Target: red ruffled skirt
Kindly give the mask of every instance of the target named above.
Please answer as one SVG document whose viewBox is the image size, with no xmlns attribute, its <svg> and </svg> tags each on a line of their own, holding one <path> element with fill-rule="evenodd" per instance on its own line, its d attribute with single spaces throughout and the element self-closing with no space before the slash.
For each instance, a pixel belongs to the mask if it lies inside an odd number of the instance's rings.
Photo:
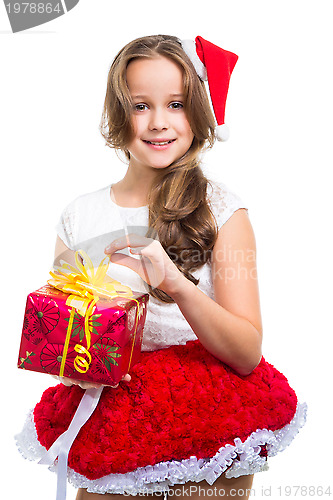
<svg viewBox="0 0 333 500">
<path fill-rule="evenodd" d="M 257 368 L 248 376 L 241 376 L 212 355 L 197 340 L 183 344 L 152 352 L 143 352 L 140 360 L 131 370 L 131 383 L 121 382 L 116 390 L 105 386 L 95 412 L 81 429 L 68 455 L 69 479 L 76 485 L 101 493 L 137 493 L 145 489 L 152 491 L 167 489 L 170 485 L 206 479 L 211 485 L 218 476 L 227 471 L 227 477 L 235 477 L 265 469 L 267 456 L 273 455 L 288 445 L 305 421 L 306 405 L 298 404 L 296 395 L 285 376 L 262 358 Z M 17 438 L 21 451 L 34 449 L 32 458 L 38 458 L 38 452 L 49 448 L 68 427 L 84 392 L 79 386 L 67 387 L 61 384 L 46 390 L 30 418 L 30 431 L 33 422 L 35 435 L 27 444 L 27 434 Z M 34 448 L 33 441 L 37 435 L 38 444 Z"/>
</svg>

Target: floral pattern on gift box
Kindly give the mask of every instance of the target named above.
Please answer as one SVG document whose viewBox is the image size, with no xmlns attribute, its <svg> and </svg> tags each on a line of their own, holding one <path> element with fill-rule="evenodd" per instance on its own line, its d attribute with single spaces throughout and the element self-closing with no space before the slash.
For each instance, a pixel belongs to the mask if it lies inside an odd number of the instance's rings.
<svg viewBox="0 0 333 500">
<path fill-rule="evenodd" d="M 72 327 L 71 338 L 74 338 L 78 334 L 81 343 L 85 336 L 85 317 L 81 315 L 76 311 L 74 315 L 73 323 Z M 98 334 L 97 327 L 103 325 L 96 320 L 102 315 L 100 314 L 95 314 L 89 317 L 88 325 L 90 333 Z M 65 318 L 68 323 L 69 317 Z"/>
<path fill-rule="evenodd" d="M 30 305 L 32 306 L 27 308 L 23 327 L 23 335 L 32 343 L 36 345 L 43 340 L 43 336 L 48 334 L 55 328 L 58 323 L 60 315 L 58 306 L 55 301 L 45 296 L 39 296 L 35 297 L 30 297 Z"/>
<path fill-rule="evenodd" d="M 110 386 L 115 385 L 115 383 L 110 377 L 104 366 L 104 372 L 100 371 L 99 371 L 95 369 L 93 373 L 94 373 L 94 382 L 105 385 Z"/>
<path fill-rule="evenodd" d="M 30 357 L 35 356 L 35 353 L 33 352 L 26 351 L 26 357 L 21 357 L 19 358 L 19 362 L 18 367 L 24 369 L 26 368 L 25 364 L 32 364 Z"/>
<path fill-rule="evenodd" d="M 119 366 L 116 360 L 116 358 L 122 357 L 120 356 L 122 355 L 116 352 L 121 348 L 116 342 L 109 338 L 103 338 L 93 345 L 93 346 L 100 361 L 107 369 L 110 373 L 111 369 L 111 365 Z"/>
<path fill-rule="evenodd" d="M 98 358 L 97 357 L 93 359 L 91 366 L 91 372 L 93 375 L 94 381 L 103 384 L 108 385 L 112 385 L 112 380 L 110 377 L 110 372 L 108 372 L 106 367 L 104 363 Z"/>
<path fill-rule="evenodd" d="M 62 360 L 62 356 L 65 345 L 59 344 L 48 343 L 43 348 L 40 355 L 40 359 L 41 365 L 46 372 L 52 374 L 59 375 Z M 74 360 L 77 355 L 73 348 L 69 348 L 67 354 L 64 369 L 64 376 L 72 376 L 74 369 Z"/>
<path fill-rule="evenodd" d="M 106 326 L 105 334 L 109 334 L 118 333 L 119 331 L 123 331 L 125 327 L 125 319 L 126 319 L 124 315 L 122 315 L 116 320 L 113 319 L 108 321 L 107 328 Z"/>
</svg>

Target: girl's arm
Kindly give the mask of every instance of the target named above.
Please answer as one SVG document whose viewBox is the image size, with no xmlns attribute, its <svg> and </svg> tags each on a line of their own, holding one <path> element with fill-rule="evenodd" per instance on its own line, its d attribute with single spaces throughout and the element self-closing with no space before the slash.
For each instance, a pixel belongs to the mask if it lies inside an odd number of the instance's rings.
<svg viewBox="0 0 333 500">
<path fill-rule="evenodd" d="M 74 251 L 70 250 L 65 244 L 59 236 L 57 236 L 55 248 L 54 266 L 60 266 L 60 260 L 63 260 L 75 266 L 75 259 L 74 255 L 75 255 Z"/>
<path fill-rule="evenodd" d="M 215 301 L 210 298 L 186 278 L 178 282 L 178 287 L 172 297 L 176 302 L 196 335 L 207 350 L 242 375 L 248 375 L 258 364 L 261 358 L 262 328 L 256 266 L 256 250 L 254 234 L 247 213 L 243 208 L 234 213 L 230 219 L 220 229 L 217 241 L 214 247 L 212 257 L 212 274 L 215 296 Z"/>
<path fill-rule="evenodd" d="M 212 273 L 215 296 L 215 300 L 210 298 L 183 275 L 171 260 L 161 245 L 159 241 L 133 234 L 114 240 L 105 250 L 112 262 L 129 267 L 140 275 L 147 283 L 164 291 L 173 298 L 196 335 L 208 351 L 243 375 L 249 374 L 260 363 L 261 353 L 262 330 L 256 270 L 255 241 L 253 231 L 247 213 L 243 208 L 233 214 L 220 230 L 212 255 Z M 130 245 L 130 252 L 142 256 L 139 260 L 116 252 Z"/>
</svg>

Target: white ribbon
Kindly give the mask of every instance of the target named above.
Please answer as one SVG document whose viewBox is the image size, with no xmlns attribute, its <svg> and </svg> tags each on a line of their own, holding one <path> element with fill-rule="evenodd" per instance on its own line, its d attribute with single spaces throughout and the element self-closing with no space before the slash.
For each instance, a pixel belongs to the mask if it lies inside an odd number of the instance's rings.
<svg viewBox="0 0 333 500">
<path fill-rule="evenodd" d="M 103 386 L 97 389 L 95 388 L 87 389 L 84 394 L 70 424 L 67 430 L 62 434 L 58 438 L 44 455 L 38 463 L 41 464 L 52 465 L 58 456 L 57 481 L 57 491 L 56 500 L 66 500 L 67 474 L 68 453 L 75 439 L 81 428 L 87 421 L 94 411 L 99 401 L 103 388 Z"/>
</svg>

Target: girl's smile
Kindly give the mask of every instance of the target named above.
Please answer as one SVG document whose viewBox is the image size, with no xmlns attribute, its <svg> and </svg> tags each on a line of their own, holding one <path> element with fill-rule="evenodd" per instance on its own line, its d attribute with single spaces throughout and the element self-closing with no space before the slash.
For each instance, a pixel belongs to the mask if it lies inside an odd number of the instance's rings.
<svg viewBox="0 0 333 500">
<path fill-rule="evenodd" d="M 165 139 L 157 139 L 153 141 L 143 140 L 147 145 L 154 149 L 158 150 L 162 150 L 166 149 L 173 144 L 176 140 L 176 139 L 169 140 Z"/>
<path fill-rule="evenodd" d="M 134 131 L 134 135 L 128 147 L 131 156 L 130 161 L 131 166 L 137 165 L 156 168 L 165 168 L 185 154 L 191 146 L 194 136 L 184 110 L 183 83 L 183 74 L 181 68 L 173 61 L 165 57 L 160 56 L 152 59 L 146 59 L 142 58 L 132 61 L 127 68 L 127 83 L 133 102 L 133 111 L 132 120 Z"/>
</svg>

